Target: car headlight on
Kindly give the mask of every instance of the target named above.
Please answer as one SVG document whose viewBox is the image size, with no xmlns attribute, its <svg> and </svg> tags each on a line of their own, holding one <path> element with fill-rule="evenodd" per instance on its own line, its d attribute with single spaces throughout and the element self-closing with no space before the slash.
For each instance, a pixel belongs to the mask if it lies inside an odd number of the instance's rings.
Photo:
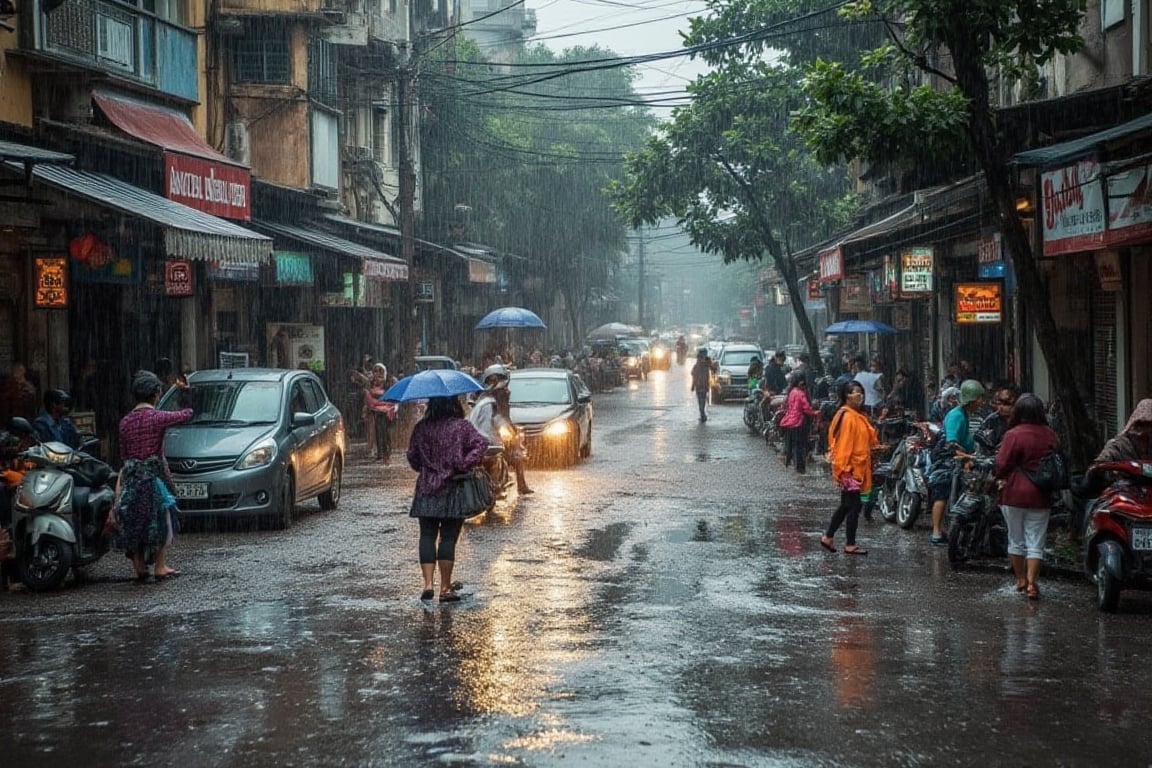
<svg viewBox="0 0 1152 768">
<path fill-rule="evenodd" d="M 498 432 L 501 439 L 505 442 L 509 442 L 515 439 L 516 435 L 516 431 L 505 423 L 498 428 Z"/>
<path fill-rule="evenodd" d="M 727 383 L 731 381 L 731 372 L 726 369 L 722 369 L 719 373 L 718 377 L 722 382 Z"/>
<path fill-rule="evenodd" d="M 636 365 L 637 361 L 635 357 L 630 356 L 625 358 L 625 365 L 630 367 Z"/>
<path fill-rule="evenodd" d="M 559 420 L 548 424 L 544 431 L 545 437 L 554 438 L 565 436 L 569 433 L 572 427 L 571 423 L 567 420 Z"/>
<path fill-rule="evenodd" d="M 242 470 L 266 466 L 274 460 L 277 454 L 276 443 L 269 437 L 257 443 L 242 456 L 235 466 L 236 470 Z"/>
<path fill-rule="evenodd" d="M 666 353 L 663 349 L 659 349 L 652 350 L 652 356 L 656 359 L 663 359 Z"/>
</svg>

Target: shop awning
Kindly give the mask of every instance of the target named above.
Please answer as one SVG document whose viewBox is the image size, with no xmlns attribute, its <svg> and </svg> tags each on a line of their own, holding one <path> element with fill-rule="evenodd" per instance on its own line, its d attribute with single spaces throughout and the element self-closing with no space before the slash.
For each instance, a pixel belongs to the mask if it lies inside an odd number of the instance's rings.
<svg viewBox="0 0 1152 768">
<path fill-rule="evenodd" d="M 363 263 L 365 277 L 386 280 L 404 281 L 408 279 L 408 269 L 403 260 L 351 241 L 336 236 L 320 230 L 258 220 L 253 220 L 253 226 L 274 236 L 281 237 L 311 246 L 321 250 L 360 259 Z"/>
<path fill-rule="evenodd" d="M 187 116 L 176 110 L 100 90 L 93 90 L 92 98 L 103 113 L 117 128 L 137 138 L 166 150 L 173 151 L 229 165 L 246 167 L 214 149 L 200 136 Z"/>
<path fill-rule="evenodd" d="M 323 219 L 349 231 L 375 237 L 384 240 L 399 242 L 402 236 L 401 231 L 397 228 L 381 224 L 365 222 L 335 214 L 325 214 Z M 457 255 L 452 249 L 418 238 L 414 238 L 416 245 L 421 249 Z"/>
<path fill-rule="evenodd" d="M 1144 130 L 1152 129 L 1152 113 L 1133 120 L 1074 140 L 1015 154 L 1014 160 L 1017 165 L 1025 167 L 1048 167 L 1066 164 L 1091 154 L 1105 144 L 1124 138 Z"/>
<path fill-rule="evenodd" d="M 201 212 L 108 176 L 80 171 L 59 166 L 37 164 L 33 171 L 34 178 L 67 194 L 74 194 L 91 202 L 159 225 L 163 229 L 166 254 L 174 257 L 231 263 L 262 263 L 271 259 L 272 239 L 221 219 Z M 22 168 L 13 162 L 5 166 L 16 172 L 22 172 Z"/>
<path fill-rule="evenodd" d="M 0 161 L 6 162 L 11 161 L 29 164 L 42 163 L 46 164 L 69 165 L 73 163 L 74 159 L 73 155 L 46 150 L 31 146 L 5 141 L 0 141 Z"/>
</svg>

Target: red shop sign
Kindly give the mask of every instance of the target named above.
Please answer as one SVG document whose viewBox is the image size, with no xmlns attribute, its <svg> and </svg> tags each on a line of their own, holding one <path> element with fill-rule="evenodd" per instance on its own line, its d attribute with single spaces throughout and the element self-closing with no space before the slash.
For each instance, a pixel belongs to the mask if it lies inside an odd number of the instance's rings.
<svg viewBox="0 0 1152 768">
<path fill-rule="evenodd" d="M 186 260 L 171 260 L 165 262 L 165 295 L 169 297 L 187 297 L 194 295 L 193 284 L 193 271 L 191 263 Z"/>
<path fill-rule="evenodd" d="M 839 246 L 835 246 L 819 252 L 818 256 L 819 270 L 819 279 L 821 283 L 833 282 L 843 278 L 844 268 L 842 252 Z"/>
<path fill-rule="evenodd" d="M 165 151 L 165 196 L 169 199 L 208 214 L 225 218 L 246 221 L 250 220 L 250 171 L 244 168 L 204 159 Z"/>
</svg>

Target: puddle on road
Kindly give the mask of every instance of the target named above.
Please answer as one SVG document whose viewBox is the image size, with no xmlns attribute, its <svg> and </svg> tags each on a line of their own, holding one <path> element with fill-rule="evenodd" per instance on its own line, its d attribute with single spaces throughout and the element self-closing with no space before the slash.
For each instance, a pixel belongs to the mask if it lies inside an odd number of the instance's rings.
<svg viewBox="0 0 1152 768">
<path fill-rule="evenodd" d="M 595 529 L 590 532 L 588 538 L 583 545 L 575 550 L 575 554 L 588 559 L 605 562 L 613 560 L 616 556 L 626 537 L 632 528 L 632 523 L 612 523 L 603 529 Z"/>
</svg>

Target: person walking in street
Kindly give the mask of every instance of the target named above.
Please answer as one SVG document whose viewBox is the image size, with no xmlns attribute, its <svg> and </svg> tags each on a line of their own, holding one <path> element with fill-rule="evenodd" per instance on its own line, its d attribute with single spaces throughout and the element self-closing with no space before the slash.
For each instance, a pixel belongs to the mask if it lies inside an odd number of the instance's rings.
<svg viewBox="0 0 1152 768">
<path fill-rule="evenodd" d="M 387 465 L 391 463 L 392 444 L 391 437 L 391 426 L 396 417 L 398 409 L 397 404 L 381 401 L 381 397 L 395 381 L 389 376 L 387 368 L 381 363 L 375 363 L 372 368 L 371 377 L 364 391 L 364 408 L 372 424 L 371 432 L 375 448 L 373 459 Z"/>
<path fill-rule="evenodd" d="M 1037 581 L 1043 560 L 1051 503 L 1050 495 L 1037 488 L 1026 473 L 1036 471 L 1042 458 L 1057 447 L 1057 435 L 1047 424 L 1045 406 L 1039 398 L 1031 394 L 1024 394 L 1015 400 L 1006 431 L 997 454 L 994 475 L 1001 485 L 999 501 L 1008 529 L 1008 552 L 1018 592 L 1025 592 L 1029 599 L 1039 599 Z"/>
<path fill-rule="evenodd" d="M 707 420 L 706 407 L 710 386 L 712 367 L 706 349 L 700 348 L 697 354 L 697 359 L 691 370 L 691 391 L 695 392 L 699 410 L 699 422 L 704 424 Z"/>
<path fill-rule="evenodd" d="M 959 394 L 959 406 L 953 408 L 944 416 L 942 433 L 936 438 L 939 442 L 932 451 L 932 468 L 929 478 L 929 494 L 931 501 L 932 531 L 928 542 L 934 546 L 947 546 L 947 538 L 943 532 L 944 515 L 948 505 L 956 459 L 969 456 L 975 452 L 975 443 L 970 428 L 970 419 L 982 406 L 985 390 L 981 382 L 969 379 L 962 382 Z"/>
<path fill-rule="evenodd" d="M 163 382 L 151 371 L 138 371 L 130 388 L 137 405 L 119 423 L 120 454 L 124 463 L 119 475 L 114 512 L 118 527 L 113 543 L 132 560 L 136 581 L 143 582 L 149 578 L 148 565 L 154 564 L 153 574 L 157 583 L 181 574 L 167 565 L 167 553 L 178 532 L 178 509 L 171 489 L 172 482 L 163 452 L 164 434 L 170 426 L 187 422 L 192 418 L 193 410 L 187 407 L 172 411 L 161 411 L 156 408 L 164 388 Z M 186 392 L 188 384 L 176 383 Z"/>
<path fill-rule="evenodd" d="M 71 409 L 72 400 L 68 393 L 59 389 L 53 389 L 46 392 L 43 399 L 44 408 L 32 423 L 33 429 L 42 442 L 57 441 L 77 450 L 81 444 L 81 436 L 68 415 Z"/>
<path fill-rule="evenodd" d="M 791 462 L 798 474 L 805 474 L 807 456 L 809 449 L 809 438 L 811 419 L 819 416 L 819 411 L 813 408 L 807 394 L 807 377 L 803 371 L 797 370 L 791 374 L 792 385 L 788 392 L 784 407 L 784 412 L 779 426 L 785 430 L 785 448 L 788 454 L 785 461 L 786 465 Z"/>
<path fill-rule="evenodd" d="M 846 542 L 843 550 L 846 554 L 866 555 L 868 551 L 856 544 L 856 535 L 863 494 L 870 494 L 872 485 L 872 454 L 879 446 L 877 433 L 864 411 L 865 390 L 858 381 L 849 381 L 841 387 L 840 407 L 829 426 L 829 440 L 833 479 L 840 491 L 840 503 L 833 515 L 826 531 L 820 539 L 820 545 L 829 552 L 836 552 L 834 537 L 841 524 L 845 525 Z"/>
<path fill-rule="evenodd" d="M 450 516 L 448 500 L 452 476 L 470 471 L 481 464 L 488 448 L 489 438 L 478 431 L 465 417 L 459 397 L 436 397 L 428 400 L 425 414 L 413 429 L 406 454 L 410 467 L 419 473 L 409 516 L 418 518 L 420 531 L 418 554 L 423 583 L 420 600 L 432 600 L 434 593 L 434 581 L 437 570 L 440 577 L 440 603 L 456 602 L 461 599 L 452 588 L 456 545 L 464 520 Z"/>
</svg>

